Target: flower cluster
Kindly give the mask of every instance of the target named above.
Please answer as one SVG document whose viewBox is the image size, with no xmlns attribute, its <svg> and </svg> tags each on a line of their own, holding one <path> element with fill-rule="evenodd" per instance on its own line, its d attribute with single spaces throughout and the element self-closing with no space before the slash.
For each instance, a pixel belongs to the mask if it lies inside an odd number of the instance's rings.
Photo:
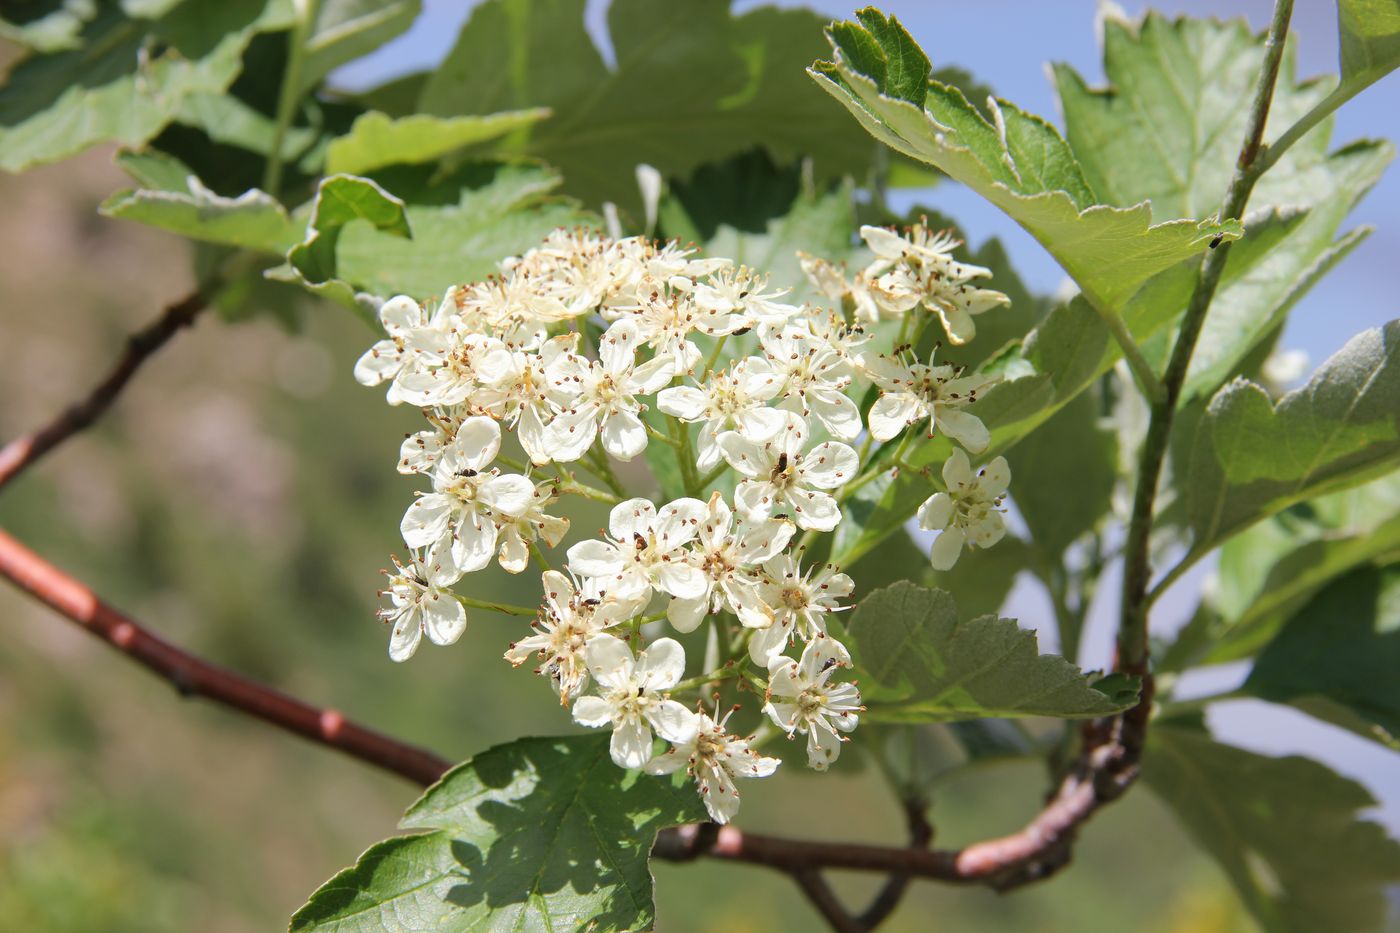
<svg viewBox="0 0 1400 933">
<path fill-rule="evenodd" d="M 861 228 L 876 260 L 849 282 L 836 266 L 807 256 L 803 263 L 816 290 L 842 302 L 835 310 L 795 302 L 757 271 L 671 243 L 560 230 L 482 282 L 452 287 L 441 301 L 425 306 L 400 295 L 379 312 L 386 334 L 356 364 L 356 379 L 367 385 L 386 383 L 388 401 L 422 408 L 428 426 L 404 440 L 396 468 L 423 482 L 399 529 L 412 556 L 389 573 L 391 658 L 406 660 L 422 639 L 449 645 L 464 633 L 467 606 L 503 609 L 456 592 L 453 585 L 493 562 L 515 575 L 539 563 L 543 599 L 530 627 L 504 654 L 515 667 L 532 660 L 579 725 L 612 729 L 611 756 L 618 766 L 661 774 L 687 768 L 713 818 L 724 823 L 738 811 L 737 779 L 771 775 L 779 762 L 757 751 L 767 736 L 805 736 L 808 765 L 822 771 L 834 762 L 863 710 L 858 690 L 842 677 L 852 657 L 828 630 L 829 615 L 848 607 L 854 581 L 831 565 L 804 563 L 805 548 L 842 521 L 844 499 L 900 460 L 923 424 L 977 453 L 989 445 L 988 431 L 967 408 L 992 381 L 911 357 L 924 327 L 936 313 L 954 344 L 972 337 L 971 315 L 1005 302 L 1005 296 L 966 284 L 988 272 L 952 260 L 953 239 L 916 225 L 903 235 L 883 228 Z M 949 567 L 963 546 L 990 546 L 1002 533 L 999 505 L 1010 477 L 1000 457 L 975 479 L 966 455 L 958 449 L 942 470 L 945 486 L 919 509 L 923 527 L 942 531 L 931 559 Z M 767 726 L 747 737 L 729 731 L 730 712 L 713 716 L 674 697 L 729 688 L 762 690 Z M 547 555 L 570 531 L 559 505 L 570 494 L 612 504 L 605 532 L 570 544 L 558 570 Z M 670 462 L 669 502 L 628 495 L 615 467 L 647 453 L 647 463 Z M 706 624 L 706 668 L 688 678 L 684 638 Z M 900 337 L 885 343 L 881 321 L 900 319 Z M 857 401 L 873 389 L 876 401 L 864 415 Z M 509 436 L 521 455 L 502 452 Z"/>
</svg>

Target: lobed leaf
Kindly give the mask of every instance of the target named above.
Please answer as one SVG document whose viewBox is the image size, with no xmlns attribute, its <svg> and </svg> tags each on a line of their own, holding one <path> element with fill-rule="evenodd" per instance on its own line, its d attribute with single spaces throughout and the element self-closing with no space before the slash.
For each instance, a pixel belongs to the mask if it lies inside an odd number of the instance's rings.
<svg viewBox="0 0 1400 933">
<path fill-rule="evenodd" d="M 1337 579 L 1297 612 L 1259 655 L 1242 691 L 1269 701 L 1291 704 L 1400 752 L 1400 679 L 1394 675 L 1400 668 L 1400 565 L 1392 564 L 1383 568 L 1363 567 Z M 1400 556 L 1400 545 L 1394 546 L 1392 557 Z"/>
<path fill-rule="evenodd" d="M 874 147 L 838 110 L 807 86 L 801 70 L 819 52 L 821 19 L 811 11 L 759 8 L 736 18 L 725 3 L 656 3 L 649 0 L 613 0 L 606 18 L 616 65 L 609 68 L 584 27 L 584 0 L 490 0 L 476 7 L 451 53 L 425 85 L 418 110 L 445 117 L 544 106 L 554 112 L 511 149 L 544 159 L 562 170 L 566 191 L 594 206 L 611 200 L 639 216 L 641 204 L 633 174 L 638 163 L 651 164 L 667 177 L 686 176 L 699 166 L 761 146 L 779 163 L 810 154 L 822 179 L 861 174 L 873 163 Z"/>
<path fill-rule="evenodd" d="M 240 71 L 242 54 L 255 33 L 286 28 L 291 23 L 292 4 L 287 0 L 210 4 L 179 1 L 165 4 L 154 19 L 128 16 L 121 4 L 102 4 L 94 17 L 83 25 L 77 40 L 79 47 L 23 59 L 10 72 L 0 94 L 0 169 L 13 172 L 71 156 L 99 143 L 112 141 L 136 147 L 151 139 L 176 117 L 186 96 L 225 91 Z"/>
<path fill-rule="evenodd" d="M 988 616 L 970 620 L 962 619 L 950 594 L 902 582 L 877 591 L 861 600 L 846 626 L 869 718 L 879 721 L 923 722 L 1000 717 L 1047 716 L 1083 719 L 1127 710 L 1137 702 L 1139 683 L 1133 678 L 1111 677 L 1099 690 L 1083 672 L 1062 657 L 1038 654 L 1035 634 L 1017 627 L 1015 621 Z"/>
<path fill-rule="evenodd" d="M 606 734 L 562 738 L 526 738 L 490 749 L 450 771 L 407 811 L 400 827 L 427 832 L 389 839 L 369 848 L 356 864 L 325 883 L 292 918 L 291 931 L 375 931 L 468 931 L 504 929 L 617 931 L 650 929 L 654 919 L 649 852 L 659 829 L 705 818 L 697 794 L 669 779 L 619 771 L 611 761 Z"/>
<path fill-rule="evenodd" d="M 338 67 L 377 49 L 409 28 L 422 9 L 421 0 L 324 0 L 318 5 L 316 19 L 307 37 L 305 54 L 301 71 L 301 92 L 309 90 Z"/>
<path fill-rule="evenodd" d="M 1361 482 L 1393 468 L 1400 459 L 1400 325 L 1400 320 L 1359 334 L 1321 366 L 1306 385 L 1275 402 L 1261 386 L 1239 378 L 1215 395 L 1197 427 L 1186 482 L 1188 515 L 1194 535 L 1192 552 L 1205 552 L 1235 533 L 1291 504 Z"/>
<path fill-rule="evenodd" d="M 1202 251 L 1216 236 L 1233 239 L 1242 233 L 1238 223 L 1185 219 L 1153 224 L 1153 207 L 1145 202 L 1129 208 L 1115 208 L 1096 198 L 1069 146 L 1050 124 L 1001 100 L 989 99 L 990 120 L 974 108 L 958 90 L 928 78 L 928 60 L 896 20 L 871 9 L 861 12 L 861 23 L 838 24 L 828 31 L 836 57 L 808 70 L 818 84 L 843 103 L 873 136 L 900 152 L 933 165 L 977 191 L 1027 229 L 1055 257 L 1097 310 L 1114 314 L 1150 277 Z M 917 89 L 909 74 L 920 73 L 925 86 Z"/>
<path fill-rule="evenodd" d="M 194 240 L 240 247 L 280 256 L 298 242 L 300 231 L 279 201 L 261 190 L 250 190 L 236 198 L 227 198 L 210 191 L 194 174 L 187 174 L 178 182 L 161 171 L 169 169 L 171 160 L 161 163 L 149 158 L 142 161 L 137 171 L 150 173 L 152 180 L 160 179 L 161 184 L 137 190 L 125 189 L 110 196 L 99 206 L 99 212 L 110 217 L 132 220 L 176 233 Z"/>
<path fill-rule="evenodd" d="M 1249 657 L 1269 642 L 1289 617 L 1330 581 L 1400 551 L 1400 473 L 1394 473 L 1363 485 L 1296 504 L 1231 538 L 1221 547 L 1217 568 L 1199 609 L 1160 661 L 1164 670 L 1179 670 L 1201 663 L 1217 663 Z"/>
<path fill-rule="evenodd" d="M 394 164 L 418 164 L 432 162 L 461 148 L 504 136 L 546 118 L 549 110 L 537 109 L 443 119 L 421 113 L 394 119 L 376 111 L 367 112 L 356 119 L 349 132 L 330 141 L 326 153 L 326 172 L 331 173 L 362 173 Z"/>
<path fill-rule="evenodd" d="M 1400 847 L 1379 825 L 1358 819 L 1358 813 L 1376 803 L 1360 785 L 1309 759 L 1298 757 L 1271 758 L 1215 742 L 1203 731 L 1163 722 L 1151 729 L 1143 771 L 1148 786 L 1176 812 L 1194 838 L 1223 868 L 1255 920 L 1269 933 L 1309 933 L 1320 930 L 1349 933 L 1381 929 L 1387 915 L 1386 887 L 1400 880 Z"/>
</svg>

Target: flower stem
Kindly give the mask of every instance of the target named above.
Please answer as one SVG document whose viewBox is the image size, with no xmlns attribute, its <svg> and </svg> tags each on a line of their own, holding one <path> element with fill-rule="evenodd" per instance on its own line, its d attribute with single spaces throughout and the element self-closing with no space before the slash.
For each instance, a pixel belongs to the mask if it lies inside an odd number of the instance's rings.
<svg viewBox="0 0 1400 933">
<path fill-rule="evenodd" d="M 308 39 L 319 15 L 321 0 L 307 0 L 301 7 L 301 13 L 288 39 L 289 45 L 288 59 L 283 74 L 276 111 L 274 134 L 262 181 L 262 189 L 275 198 L 279 196 L 283 170 L 283 147 L 287 133 L 302 95 L 301 81 Z"/>
<path fill-rule="evenodd" d="M 478 599 L 460 594 L 453 594 L 458 601 L 465 607 L 483 609 L 493 611 L 507 615 L 525 617 L 533 617 L 539 614 L 539 609 Z"/>
</svg>

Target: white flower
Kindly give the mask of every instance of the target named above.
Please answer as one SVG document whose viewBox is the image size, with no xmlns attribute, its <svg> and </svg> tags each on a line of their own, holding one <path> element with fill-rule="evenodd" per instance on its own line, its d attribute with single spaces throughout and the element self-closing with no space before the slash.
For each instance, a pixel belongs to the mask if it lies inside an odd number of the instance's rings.
<svg viewBox="0 0 1400 933">
<path fill-rule="evenodd" d="M 920 528 L 929 531 L 942 531 L 931 550 L 930 557 L 935 570 L 948 570 L 955 564 L 965 542 L 969 547 L 986 548 L 998 542 L 1006 532 L 1000 506 L 1010 482 L 1009 466 L 1004 457 L 996 457 L 974 476 L 967 455 L 956 448 L 943 466 L 942 473 L 947 491 L 934 494 L 919 507 L 917 515 Z"/>
<path fill-rule="evenodd" d="M 599 695 L 580 697 L 573 706 L 573 717 L 579 724 L 593 728 L 612 725 L 611 758 L 619 767 L 633 769 L 642 768 L 652 757 L 652 729 L 669 743 L 684 744 L 694 739 L 698 725 L 698 715 L 677 702 L 663 697 L 660 693 L 679 682 L 684 671 L 685 659 L 683 647 L 671 638 L 659 639 L 635 658 L 625 642 L 611 635 L 601 633 L 590 640 L 585 651 L 589 672 L 598 685 Z"/>
<path fill-rule="evenodd" d="M 567 552 L 570 571 L 580 576 L 598 578 L 601 585 L 623 597 L 640 595 L 653 589 L 674 597 L 696 599 L 708 592 L 708 581 L 703 571 L 691 562 L 691 556 L 685 548 L 696 536 L 706 512 L 705 503 L 693 498 L 679 498 L 658 510 L 648 499 L 636 498 L 617 504 L 610 512 L 608 540 L 589 540 L 576 543 Z"/>
<path fill-rule="evenodd" d="M 363 385 L 372 386 L 387 380 L 395 380 L 388 391 L 388 400 L 393 405 L 404 401 L 397 388 L 397 378 L 402 372 L 441 363 L 448 349 L 448 338 L 441 314 L 428 315 L 425 309 L 410 297 L 401 295 L 387 300 L 380 308 L 379 317 L 388 337 L 375 343 L 356 363 L 354 373 L 356 380 Z"/>
<path fill-rule="evenodd" d="M 781 382 L 782 406 L 806 416 L 815 416 L 832 436 L 840 440 L 852 440 L 861 432 L 861 419 L 857 405 L 843 393 L 851 383 L 852 369 L 850 362 L 827 342 L 796 326 L 778 327 L 764 326 L 760 331 L 760 341 L 766 357 L 767 369 Z"/>
<path fill-rule="evenodd" d="M 704 422 L 698 436 L 697 468 L 708 472 L 721 462 L 722 456 L 716 438 L 725 430 L 734 429 L 753 437 L 763 437 L 776 432 L 785 422 L 781 414 L 774 409 L 764 407 L 782 388 L 782 382 L 759 357 L 749 357 L 736 362 L 731 369 L 715 372 L 699 387 L 677 386 L 664 389 L 657 394 L 656 403 L 659 410 L 687 422 Z"/>
<path fill-rule="evenodd" d="M 887 297 L 887 308 L 908 302 L 907 308 L 919 303 L 938 314 L 952 343 L 962 345 L 975 337 L 975 323 L 972 316 L 1011 302 L 1005 294 L 970 284 L 973 280 L 992 276 L 989 269 L 959 262 L 952 258 L 952 250 L 961 243 L 947 231 L 931 232 L 923 222 L 909 228 L 904 236 L 887 228 L 863 226 L 859 232 L 879 259 L 867 270 L 867 275 L 875 275 L 875 291 Z"/>
<path fill-rule="evenodd" d="M 548 425 L 558 408 L 571 399 L 571 391 L 556 384 L 552 369 L 556 363 L 572 354 L 577 344 L 577 335 L 569 334 L 547 340 L 537 352 L 507 349 L 502 345 L 478 364 L 480 388 L 469 401 L 479 411 L 505 423 L 516 430 L 522 447 L 533 463 L 541 466 L 551 460 L 552 440 Z"/>
<path fill-rule="evenodd" d="M 779 656 L 769 666 L 769 683 L 764 711 L 777 726 L 790 735 L 801 733 L 806 735 L 809 766 L 816 770 L 824 770 L 837 759 L 844 736 L 838 734 L 852 731 L 858 725 L 858 715 L 863 709 L 856 686 L 848 683 L 828 684 L 834 670 L 851 665 L 846 648 L 828 636 L 820 635 L 807 644 L 799 661 Z"/>
<path fill-rule="evenodd" d="M 831 531 L 840 521 L 840 509 L 834 497 L 822 490 L 834 489 L 854 477 L 859 466 L 859 459 L 853 448 L 838 442 L 824 442 L 805 452 L 808 430 L 801 417 L 787 411 L 784 427 L 766 439 L 754 439 L 733 431 L 721 433 L 718 441 L 726 460 L 746 478 L 735 491 L 735 504 L 743 514 L 757 520 L 786 515 L 803 529 Z"/>
<path fill-rule="evenodd" d="M 705 281 L 697 282 L 694 287 L 694 301 L 702 309 L 722 314 L 734 315 L 738 326 L 763 322 L 782 323 L 804 310 L 799 306 L 777 301 L 788 293 L 788 288 L 765 292 L 768 282 L 768 278 L 744 266 L 737 269 L 721 269 Z"/>
<path fill-rule="evenodd" d="M 390 658 L 397 662 L 405 661 L 415 653 L 424 632 L 434 644 L 445 646 L 457 642 L 466 627 L 465 609 L 449 588 L 462 575 L 453 568 L 422 560 L 421 555 L 413 554 L 407 567 L 396 557 L 391 557 L 395 571 L 384 570 L 390 584 L 381 594 L 389 597 L 391 605 L 378 611 L 379 618 L 392 625 L 389 652 Z"/>
<path fill-rule="evenodd" d="M 607 629 L 635 617 L 645 606 L 645 599 L 620 599 L 610 593 L 604 594 L 592 580 L 577 584 L 564 574 L 549 569 L 542 574 L 544 600 L 540 614 L 533 623 L 534 634 L 513 643 L 503 657 L 516 668 L 536 653 L 542 662 L 535 672 L 550 678 L 551 685 L 566 707 L 590 681 L 584 653 L 589 641 Z"/>
<path fill-rule="evenodd" d="M 665 358 L 671 361 L 674 373 L 690 372 L 701 361 L 702 353 L 690 337 L 691 333 L 698 332 L 713 336 L 731 333 L 746 325 L 742 318 L 721 311 L 700 307 L 688 292 L 695 282 L 677 275 L 666 284 L 656 283 L 640 297 L 638 305 L 610 308 L 610 315 L 622 314 L 621 320 L 633 322 L 646 345 L 654 350 L 657 359 Z"/>
<path fill-rule="evenodd" d="M 811 568 L 804 574 L 798 560 L 787 554 L 778 554 L 765 563 L 757 594 L 764 611 L 757 616 L 739 618 L 746 626 L 755 629 L 749 645 L 750 657 L 764 667 L 784 651 L 794 634 L 808 641 L 827 634 L 825 614 L 849 608 L 838 604 L 855 590 L 852 579 L 829 564 Z"/>
<path fill-rule="evenodd" d="M 934 436 L 935 427 L 974 453 L 985 450 L 991 436 L 981 420 L 961 409 L 976 400 L 978 394 L 998 381 L 997 377 L 971 376 L 961 377 L 953 366 L 946 364 L 935 366 L 918 362 L 907 365 L 891 357 L 862 354 L 860 366 L 883 391 L 868 415 L 871 434 L 876 440 L 885 441 L 894 437 L 908 425 L 925 418 L 929 419 L 928 436 Z"/>
<path fill-rule="evenodd" d="M 671 774 L 683 767 L 696 780 L 700 796 L 713 820 L 722 824 L 731 821 L 739 810 L 740 796 L 735 783 L 735 778 L 761 778 L 773 774 L 781 762 L 777 759 L 762 756 L 750 746 L 752 736 L 745 738 L 727 732 L 726 725 L 733 710 L 718 722 L 703 712 L 698 713 L 697 727 L 694 737 L 688 742 L 678 744 L 650 761 L 644 766 L 647 773 L 658 775 Z"/>
<path fill-rule="evenodd" d="M 409 547 L 430 547 L 429 558 L 432 562 L 445 561 L 464 573 L 479 570 L 488 564 L 496 547 L 497 533 L 494 517 L 518 518 L 526 512 L 534 498 L 535 486 L 525 477 L 487 469 L 500 449 L 500 427 L 491 419 L 479 416 L 465 419 L 452 441 L 443 447 L 433 469 L 434 492 L 420 495 L 405 513 L 400 531 Z"/>
<path fill-rule="evenodd" d="M 660 356 L 639 365 L 634 358 L 640 337 L 636 324 L 629 320 L 622 320 L 610 327 L 599 341 L 599 361 L 595 362 L 571 353 L 556 360 L 550 374 L 560 391 L 574 397 L 568 409 L 557 416 L 550 428 L 549 453 L 557 460 L 566 462 L 581 459 L 601 431 L 604 449 L 619 460 L 629 460 L 644 450 L 647 443 L 646 429 L 639 416 L 642 406 L 635 396 L 653 394 L 670 381 L 674 373 L 672 360 Z"/>
<path fill-rule="evenodd" d="M 732 512 L 717 490 L 712 495 L 698 533 L 692 558 L 705 576 L 706 591 L 695 598 L 673 598 L 667 608 L 668 619 L 679 632 L 689 632 L 698 627 L 706 613 L 727 609 L 742 618 L 766 618 L 757 599 L 755 570 L 786 547 L 795 530 L 791 522 L 767 519 L 754 522 L 742 518 L 736 523 Z"/>
<path fill-rule="evenodd" d="M 527 568 L 529 559 L 529 544 L 541 539 L 551 548 L 556 547 L 570 528 L 569 519 L 547 514 L 544 510 L 558 498 L 553 481 L 536 485 L 533 497 L 525 511 L 514 517 L 495 512 L 500 547 L 498 561 L 501 567 L 511 573 L 521 573 Z"/>
</svg>

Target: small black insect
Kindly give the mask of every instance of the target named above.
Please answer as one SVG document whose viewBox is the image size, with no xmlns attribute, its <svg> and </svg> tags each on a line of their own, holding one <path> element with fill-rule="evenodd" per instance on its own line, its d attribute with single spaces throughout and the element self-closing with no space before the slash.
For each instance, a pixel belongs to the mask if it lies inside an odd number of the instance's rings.
<svg viewBox="0 0 1400 933">
<path fill-rule="evenodd" d="M 1223 240 L 1223 232 L 1213 237 L 1209 244 L 1209 249 L 1214 249 L 1218 247 Z"/>
</svg>

